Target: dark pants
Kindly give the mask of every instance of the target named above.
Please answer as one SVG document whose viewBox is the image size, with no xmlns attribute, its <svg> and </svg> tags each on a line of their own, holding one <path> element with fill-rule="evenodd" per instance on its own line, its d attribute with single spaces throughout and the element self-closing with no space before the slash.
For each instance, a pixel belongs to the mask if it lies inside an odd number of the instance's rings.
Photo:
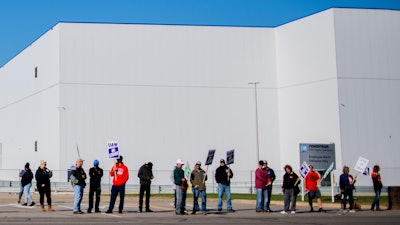
<svg viewBox="0 0 400 225">
<path fill-rule="evenodd" d="M 267 186 L 268 193 L 268 197 L 267 204 L 265 208 L 265 210 L 270 210 L 270 205 L 272 190 L 272 184 Z"/>
<path fill-rule="evenodd" d="M 143 184 L 145 185 L 140 185 L 139 202 L 139 209 L 142 210 L 143 206 L 143 202 L 144 192 L 146 192 L 146 201 L 145 199 L 146 210 L 149 210 L 150 208 L 150 184 Z"/>
<path fill-rule="evenodd" d="M 93 209 L 93 201 L 94 193 L 96 193 L 95 202 L 95 210 L 98 211 L 99 211 L 99 207 L 101 192 L 101 188 L 100 186 L 98 187 L 90 187 L 89 194 L 89 205 L 88 209 L 89 211 Z"/>
<path fill-rule="evenodd" d="M 343 209 L 346 209 L 346 203 L 348 197 L 349 203 L 349 209 L 352 210 L 354 205 L 353 194 L 353 190 L 349 189 L 345 189 L 343 193 L 343 200 L 342 198 Z"/>
<path fill-rule="evenodd" d="M 113 184 L 111 191 L 111 195 L 110 199 L 109 210 L 111 211 L 113 210 L 116 199 L 116 198 L 119 192 L 120 197 L 119 210 L 120 211 L 124 210 L 123 209 L 124 201 L 125 189 L 125 185 L 121 186 L 114 186 Z"/>
<path fill-rule="evenodd" d="M 37 188 L 40 195 L 40 204 L 43 205 L 44 205 L 44 195 L 46 195 L 47 203 L 50 206 L 52 204 L 51 200 L 50 185 L 48 184 L 47 183 L 45 187 L 40 186 L 42 185 L 37 185 Z"/>
</svg>

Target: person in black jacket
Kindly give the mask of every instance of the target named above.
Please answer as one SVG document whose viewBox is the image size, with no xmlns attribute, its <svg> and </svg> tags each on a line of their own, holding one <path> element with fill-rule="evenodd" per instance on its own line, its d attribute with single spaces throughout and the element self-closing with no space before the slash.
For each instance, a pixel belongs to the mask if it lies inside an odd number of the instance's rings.
<svg viewBox="0 0 400 225">
<path fill-rule="evenodd" d="M 45 160 L 42 160 L 35 174 L 35 178 L 37 182 L 37 188 L 40 195 L 40 199 L 41 209 L 42 212 L 46 211 L 44 207 L 44 195 L 46 195 L 48 207 L 48 211 L 50 212 L 54 211 L 54 210 L 51 205 L 51 194 L 50 183 L 50 179 L 53 175 L 51 170 L 49 170 L 46 166 L 47 164 Z"/>
<path fill-rule="evenodd" d="M 151 180 L 155 178 L 154 177 L 152 172 L 152 168 L 153 166 L 152 162 L 149 162 L 141 166 L 138 172 L 138 176 L 140 180 L 140 185 L 139 204 L 139 212 L 142 212 L 143 206 L 143 202 L 144 192 L 146 192 L 145 209 L 146 212 L 153 212 L 150 208 L 150 198 Z"/>
<path fill-rule="evenodd" d="M 231 198 L 230 193 L 230 180 L 233 176 L 233 173 L 231 169 L 227 166 L 226 166 L 224 158 L 220 160 L 220 165 L 216 170 L 215 178 L 218 185 L 218 211 L 220 212 L 222 209 L 222 202 L 223 194 L 225 193 L 227 205 L 227 211 L 230 212 L 235 212 L 232 208 Z"/>
<path fill-rule="evenodd" d="M 81 203 L 83 195 L 84 189 L 86 185 L 85 178 L 86 180 L 86 174 L 83 169 L 82 167 L 84 159 L 78 158 L 76 162 L 76 166 L 75 169 L 71 171 L 71 180 L 73 185 L 74 191 L 74 204 L 73 213 L 76 214 L 82 214 L 81 207 Z"/>
<path fill-rule="evenodd" d="M 98 160 L 94 160 L 93 165 L 93 167 L 89 169 L 90 182 L 89 197 L 89 206 L 87 210 L 88 213 L 92 213 L 91 212 L 93 208 L 93 201 L 94 193 L 96 193 L 95 204 L 95 211 L 96 213 L 100 213 L 99 207 L 101 192 L 101 179 L 103 175 L 103 171 L 104 170 L 99 167 L 99 162 Z"/>
<path fill-rule="evenodd" d="M 33 174 L 30 168 L 30 164 L 28 163 L 26 163 L 24 169 L 25 172 L 23 174 L 21 180 L 21 184 L 23 188 L 25 196 L 25 202 L 21 205 L 26 206 L 27 206 L 29 201 L 31 202 L 29 205 L 30 206 L 34 206 L 35 204 L 36 203 L 32 200 L 32 196 L 30 194 L 30 189 L 32 185 Z"/>
<path fill-rule="evenodd" d="M 285 165 L 284 170 L 285 168 L 285 173 L 283 177 L 282 191 L 284 194 L 284 210 L 280 212 L 283 214 L 287 214 L 289 209 L 290 204 L 291 206 L 291 213 L 294 214 L 296 213 L 296 198 L 298 193 L 297 193 L 296 189 L 298 189 L 298 185 L 301 179 L 300 179 L 296 173 L 294 173 L 292 167 L 289 165 Z"/>
</svg>

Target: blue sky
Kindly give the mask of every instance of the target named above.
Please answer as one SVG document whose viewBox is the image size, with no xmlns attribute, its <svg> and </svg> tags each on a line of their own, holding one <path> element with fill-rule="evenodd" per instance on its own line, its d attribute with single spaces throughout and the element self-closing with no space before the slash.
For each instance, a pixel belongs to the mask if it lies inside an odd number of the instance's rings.
<svg viewBox="0 0 400 225">
<path fill-rule="evenodd" d="M 138 23 L 163 24 L 206 25 L 251 26 L 257 26 L 274 27 L 312 14 L 333 7 L 372 8 L 393 9 L 400 10 L 400 0 L 0 0 L 0 67 L 5 64 L 57 23 L 61 21 L 82 22 Z"/>
</svg>

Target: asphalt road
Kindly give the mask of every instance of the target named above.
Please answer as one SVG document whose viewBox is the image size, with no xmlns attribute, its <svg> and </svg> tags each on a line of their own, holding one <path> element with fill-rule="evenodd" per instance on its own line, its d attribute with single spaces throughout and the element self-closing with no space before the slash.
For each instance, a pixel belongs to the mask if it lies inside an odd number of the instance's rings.
<svg viewBox="0 0 400 225">
<path fill-rule="evenodd" d="M 148 225 L 163 224 L 183 224 L 187 225 L 222 224 L 238 224 L 242 225 L 265 224 L 307 224 L 315 225 L 372 224 L 400 224 L 400 210 L 373 212 L 365 209 L 354 213 L 344 213 L 333 204 L 325 204 L 326 213 L 310 212 L 305 202 L 299 202 L 296 214 L 281 215 L 282 204 L 274 201 L 271 207 L 275 211 L 271 213 L 256 213 L 254 209 L 254 201 L 237 200 L 233 200 L 233 205 L 236 212 L 232 213 L 223 212 L 219 215 L 216 210 L 217 203 L 215 199 L 208 199 L 208 215 L 199 214 L 176 216 L 173 210 L 173 199 L 165 198 L 152 198 L 151 203 L 152 213 L 139 213 L 137 210 L 138 197 L 130 197 L 125 199 L 124 213 L 120 214 L 116 211 L 112 214 L 104 214 L 108 206 L 109 196 L 102 196 L 102 200 L 101 209 L 103 213 L 86 213 L 78 215 L 72 213 L 73 198 L 72 194 L 54 194 L 52 195 L 55 212 L 41 212 L 39 206 L 22 206 L 16 202 L 17 197 L 14 194 L 10 195 L 5 193 L 0 195 L 0 224 L 37 225 L 35 224 L 48 225 L 52 225 L 61 224 L 66 225 L 81 224 L 85 225 L 94 224 L 98 225 L 105 224 L 144 224 Z M 87 207 L 87 197 L 85 194 L 82 206 L 82 210 L 86 211 Z M 191 198 L 188 198 L 187 204 L 187 208 L 191 207 Z M 34 200 L 38 199 L 38 195 L 34 195 Z M 119 199 L 116 200 L 118 205 Z"/>
</svg>

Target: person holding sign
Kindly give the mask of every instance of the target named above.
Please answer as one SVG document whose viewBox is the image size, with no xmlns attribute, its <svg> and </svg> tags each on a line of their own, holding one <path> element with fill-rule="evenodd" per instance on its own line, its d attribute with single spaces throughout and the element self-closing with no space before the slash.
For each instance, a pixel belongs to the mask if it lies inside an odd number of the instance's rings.
<svg viewBox="0 0 400 225">
<path fill-rule="evenodd" d="M 110 202 L 109 207 L 106 213 L 112 213 L 118 193 L 119 193 L 120 198 L 119 209 L 119 213 L 122 213 L 124 204 L 125 189 L 125 185 L 129 178 L 129 171 L 128 169 L 123 162 L 123 156 L 119 155 L 115 164 L 111 169 L 109 173 L 112 178 L 113 182 L 112 188 L 111 191 Z"/>
<path fill-rule="evenodd" d="M 318 183 L 322 182 L 321 181 L 320 174 L 314 170 L 314 168 L 312 164 L 308 164 L 309 168 L 310 169 L 305 178 L 305 187 L 308 192 L 308 200 L 310 208 L 310 211 L 313 212 L 313 204 L 312 202 L 315 197 L 317 199 L 317 203 L 319 207 L 319 212 L 323 212 L 322 206 L 321 193 L 318 187 Z"/>
<path fill-rule="evenodd" d="M 379 203 L 380 196 L 382 187 L 383 187 L 380 174 L 380 169 L 379 165 L 375 165 L 373 168 L 373 172 L 371 174 L 371 178 L 372 178 L 375 195 L 375 197 L 372 203 L 371 208 L 370 210 L 373 211 L 376 205 L 376 211 L 381 211 Z"/>
<path fill-rule="evenodd" d="M 200 195 L 202 202 L 201 212 L 206 215 L 206 187 L 205 182 L 207 179 L 207 175 L 205 171 L 201 168 L 201 162 L 197 161 L 195 165 L 195 167 L 191 173 L 190 177 L 190 181 L 192 185 L 193 199 L 193 207 L 192 214 L 196 214 L 196 211 L 200 211 L 199 206 L 198 199 Z"/>
<path fill-rule="evenodd" d="M 231 169 L 227 166 L 226 166 L 224 158 L 220 160 L 220 165 L 216 170 L 215 178 L 218 185 L 218 211 L 221 212 L 223 203 L 222 200 L 224 193 L 225 193 L 226 200 L 227 204 L 227 211 L 229 212 L 233 212 L 230 193 L 230 180 L 233 176 L 233 173 Z"/>
<path fill-rule="evenodd" d="M 300 179 L 296 173 L 294 173 L 292 167 L 289 165 L 285 165 L 284 169 L 285 173 L 283 177 L 282 191 L 284 194 L 284 210 L 280 212 L 282 213 L 280 214 L 288 214 L 290 204 L 291 202 L 291 214 L 295 214 L 296 212 L 296 199 L 298 192 L 299 194 L 298 186 Z"/>
<path fill-rule="evenodd" d="M 339 180 L 339 184 L 343 198 L 342 197 L 343 211 L 346 212 L 347 212 L 346 205 L 347 199 L 348 197 L 349 203 L 349 210 L 348 212 L 355 213 L 355 210 L 353 210 L 354 203 L 353 196 L 354 182 L 355 184 L 356 180 L 353 176 L 349 174 L 349 170 L 350 171 L 348 166 L 344 166 L 343 169 L 343 174 L 341 174 Z"/>
</svg>

